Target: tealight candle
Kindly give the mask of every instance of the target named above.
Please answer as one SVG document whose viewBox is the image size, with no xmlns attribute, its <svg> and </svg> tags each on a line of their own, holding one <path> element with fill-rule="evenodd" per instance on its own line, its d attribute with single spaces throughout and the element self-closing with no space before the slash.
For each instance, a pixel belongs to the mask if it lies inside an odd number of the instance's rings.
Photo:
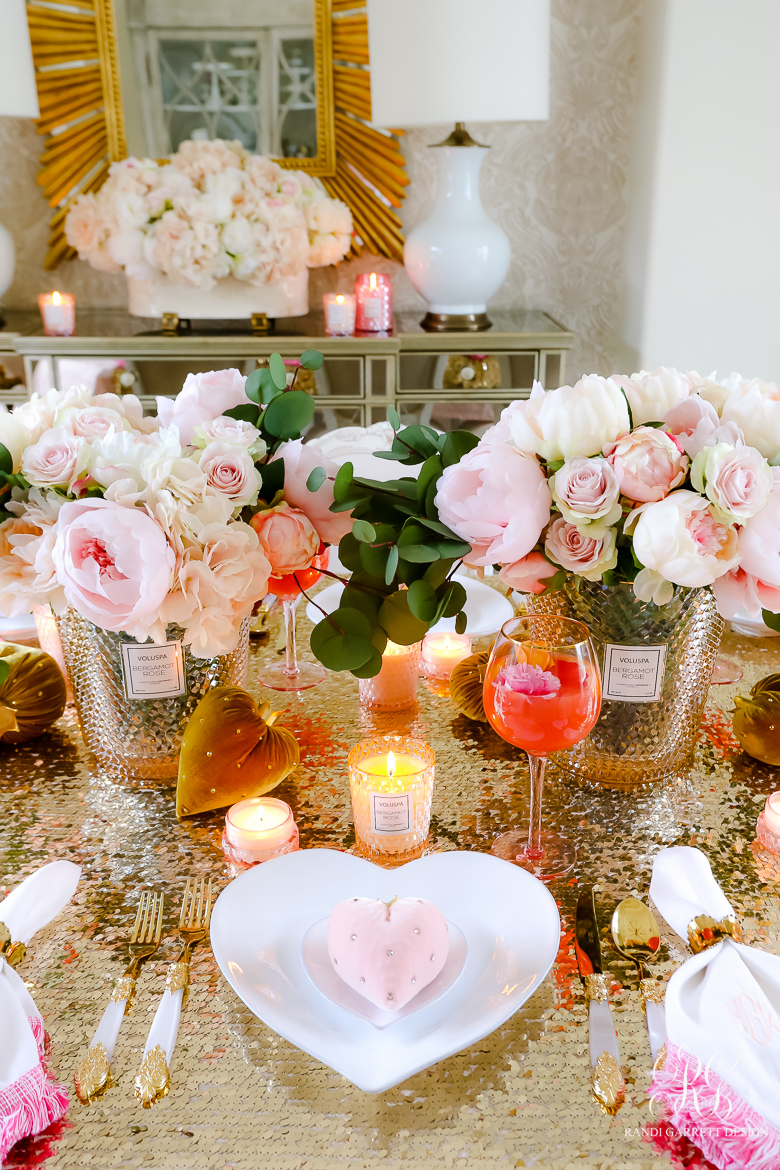
<svg viewBox="0 0 780 1170">
<path fill-rule="evenodd" d="M 359 850 L 380 861 L 383 857 L 399 864 L 422 852 L 429 831 L 432 795 L 435 772 L 435 753 L 422 741 L 400 736 L 389 736 L 365 740 L 350 751 L 348 759 L 351 798 L 356 837 Z"/>
<path fill-rule="evenodd" d="M 361 704 L 367 707 L 382 711 L 398 711 L 412 706 L 416 703 L 419 667 L 420 644 L 416 643 L 410 646 L 404 646 L 388 641 L 382 657 L 382 666 L 379 673 L 373 677 L 359 680 L 359 696 Z"/>
<path fill-rule="evenodd" d="M 757 836 L 760 842 L 773 853 L 780 854 L 780 791 L 768 795 L 764 809 L 759 816 L 757 823 Z"/>
<path fill-rule="evenodd" d="M 422 659 L 420 667 L 422 674 L 437 679 L 449 679 L 454 667 L 462 660 L 470 655 L 472 650 L 470 636 L 463 634 L 428 633 L 422 642 Z"/>
<path fill-rule="evenodd" d="M 325 293 L 323 299 L 326 328 L 328 334 L 334 336 L 350 336 L 355 332 L 356 309 L 356 298 L 354 294 L 347 294 Z"/>
<path fill-rule="evenodd" d="M 262 862 L 298 849 L 299 833 L 290 808 L 285 802 L 275 798 L 257 797 L 240 801 L 228 810 L 222 841 L 223 850 L 231 860 L 251 864 Z"/>
<path fill-rule="evenodd" d="M 47 336 L 69 336 L 73 334 L 75 326 L 75 297 L 71 294 L 54 291 L 51 293 L 38 295 L 37 299 L 43 322 L 44 332 Z"/>
<path fill-rule="evenodd" d="M 373 273 L 359 275 L 355 282 L 356 308 L 356 327 L 359 332 L 387 332 L 392 330 L 392 284 L 388 275 Z"/>
</svg>

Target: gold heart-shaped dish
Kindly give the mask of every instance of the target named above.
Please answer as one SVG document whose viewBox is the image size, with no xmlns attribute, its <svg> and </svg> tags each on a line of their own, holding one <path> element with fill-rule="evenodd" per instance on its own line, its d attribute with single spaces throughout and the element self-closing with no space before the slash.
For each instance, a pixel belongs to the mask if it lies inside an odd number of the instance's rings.
<svg viewBox="0 0 780 1170">
<path fill-rule="evenodd" d="M 197 706 L 185 730 L 180 756 L 176 803 L 177 817 L 186 816 L 230 805 L 242 799 L 262 795 L 277 786 L 300 761 L 298 743 L 290 730 L 274 725 L 277 716 L 266 702 L 259 708 L 253 697 L 244 690 L 234 687 L 215 687 L 208 692 Z"/>
</svg>

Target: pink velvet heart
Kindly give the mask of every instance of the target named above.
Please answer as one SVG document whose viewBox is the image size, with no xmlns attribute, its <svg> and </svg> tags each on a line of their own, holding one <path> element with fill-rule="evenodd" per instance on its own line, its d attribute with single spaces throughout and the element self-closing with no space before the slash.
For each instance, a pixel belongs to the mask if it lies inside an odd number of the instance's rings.
<svg viewBox="0 0 780 1170">
<path fill-rule="evenodd" d="M 435 905 L 426 899 L 409 897 L 387 903 L 364 897 L 355 897 L 337 904 L 331 914 L 328 925 L 328 953 L 335 970 L 345 983 L 382 1009 L 396 1012 L 438 975 L 444 966 L 449 948 L 449 934 L 445 918 Z"/>
</svg>

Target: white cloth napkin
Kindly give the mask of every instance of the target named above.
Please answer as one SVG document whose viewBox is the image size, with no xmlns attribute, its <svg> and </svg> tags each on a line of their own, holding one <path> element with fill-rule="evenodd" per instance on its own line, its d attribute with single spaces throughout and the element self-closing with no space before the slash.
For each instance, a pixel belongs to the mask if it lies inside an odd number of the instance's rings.
<svg viewBox="0 0 780 1170">
<path fill-rule="evenodd" d="M 654 1074 L 650 1095 L 665 1106 L 668 1119 L 721 1170 L 777 1170 L 780 1165 L 780 957 L 726 939 L 686 961 L 670 978 L 665 998 L 668 1054 L 664 1068 Z M 691 847 L 674 847 L 660 851 L 654 864 L 650 895 L 664 918 L 681 937 L 686 938 L 688 925 L 696 915 L 707 914 L 718 921 L 735 913 L 716 881 L 705 854 Z"/>
<path fill-rule="evenodd" d="M 65 1089 L 51 1080 L 43 1063 L 45 1035 L 42 1017 L 19 975 L 0 956 L 0 1163 L 16 1141 L 41 1132 L 67 1110 L 68 1098 Z M 57 861 L 44 866 L 29 876 L 0 903 L 0 921 L 6 925 L 14 942 L 28 943 L 31 937 L 57 915 L 70 901 L 76 889 L 81 872 L 79 867 L 68 861 Z"/>
</svg>

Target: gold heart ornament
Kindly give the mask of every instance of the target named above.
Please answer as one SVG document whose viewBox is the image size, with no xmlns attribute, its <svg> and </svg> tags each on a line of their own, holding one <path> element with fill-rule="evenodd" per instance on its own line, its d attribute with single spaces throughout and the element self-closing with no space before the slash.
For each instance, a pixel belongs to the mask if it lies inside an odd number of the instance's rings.
<svg viewBox="0 0 780 1170">
<path fill-rule="evenodd" d="M 251 695 L 237 687 L 215 687 L 208 691 L 195 710 L 185 731 L 180 755 L 176 805 L 177 817 L 186 816 L 230 805 L 242 799 L 262 795 L 277 786 L 300 761 L 299 745 L 290 730 L 274 725 L 279 713 L 271 712 L 268 702 L 259 707 Z"/>
</svg>

